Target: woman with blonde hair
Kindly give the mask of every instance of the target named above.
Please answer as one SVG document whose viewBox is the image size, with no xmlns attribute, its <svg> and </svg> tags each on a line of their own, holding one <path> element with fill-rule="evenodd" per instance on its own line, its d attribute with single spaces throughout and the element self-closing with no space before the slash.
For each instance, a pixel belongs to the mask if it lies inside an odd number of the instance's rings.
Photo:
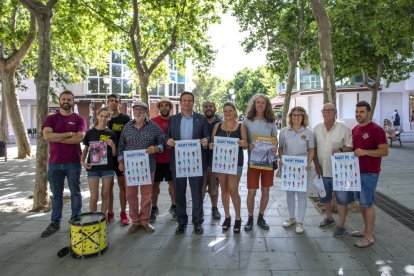
<svg viewBox="0 0 414 276">
<path fill-rule="evenodd" d="M 282 129 L 279 136 L 279 148 L 278 152 L 279 158 L 279 169 L 283 167 L 282 160 L 282 155 L 297 156 L 307 156 L 307 161 L 306 170 L 309 171 L 315 152 L 314 134 L 308 127 L 308 116 L 305 109 L 299 106 L 298 106 L 291 109 L 288 116 L 289 122 L 289 126 Z M 303 225 L 305 213 L 307 205 L 307 193 L 305 192 L 286 191 L 286 195 L 289 217 L 282 225 L 283 227 L 287 228 L 296 224 L 296 233 L 300 234 L 304 232 L 304 227 Z M 298 215 L 296 220 L 295 215 L 296 195 L 298 199 Z"/>
<path fill-rule="evenodd" d="M 244 160 L 243 155 L 243 149 L 247 148 L 247 131 L 244 125 L 238 122 L 237 121 L 237 114 L 235 105 L 231 102 L 226 102 L 223 107 L 223 122 L 217 123 L 212 132 L 212 136 L 211 140 L 214 141 L 214 136 L 237 138 L 239 139 L 238 143 L 240 147 L 239 148 L 237 164 L 237 173 L 236 175 L 221 173 L 216 173 L 219 180 L 222 193 L 222 199 L 225 215 L 225 219 L 222 227 L 223 231 L 227 231 L 231 226 L 231 220 L 229 206 L 231 197 L 235 211 L 235 223 L 232 231 L 237 234 L 240 233 L 241 223 L 241 214 L 240 216 L 241 203 L 240 196 L 238 191 L 240 178 L 243 170 L 243 164 Z M 210 143 L 209 147 L 213 150 L 214 144 Z"/>
</svg>

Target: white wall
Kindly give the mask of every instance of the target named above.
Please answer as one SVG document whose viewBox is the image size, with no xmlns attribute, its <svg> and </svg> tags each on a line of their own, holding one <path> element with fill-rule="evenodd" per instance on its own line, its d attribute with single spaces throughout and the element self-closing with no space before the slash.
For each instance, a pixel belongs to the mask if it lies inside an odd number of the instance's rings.
<svg viewBox="0 0 414 276">
<path fill-rule="evenodd" d="M 385 118 L 391 120 L 391 118 L 396 108 L 399 112 L 401 120 L 403 119 L 401 115 L 402 97 L 402 93 L 398 92 L 393 92 L 391 93 L 380 93 L 380 100 L 377 104 L 381 104 L 381 113 L 379 117 L 380 122 L 376 122 L 382 124 Z"/>
<path fill-rule="evenodd" d="M 318 123 L 322 122 L 323 119 L 321 111 L 323 106 L 323 95 L 321 94 L 319 95 L 312 95 L 308 96 L 309 98 L 309 107 L 307 110 L 309 118 L 309 125 L 311 128 L 315 127 Z"/>
</svg>

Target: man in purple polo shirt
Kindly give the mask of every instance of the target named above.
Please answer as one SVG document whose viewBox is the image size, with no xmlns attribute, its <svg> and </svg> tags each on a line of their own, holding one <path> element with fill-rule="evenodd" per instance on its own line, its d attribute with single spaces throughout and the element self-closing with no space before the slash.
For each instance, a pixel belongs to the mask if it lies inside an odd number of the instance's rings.
<svg viewBox="0 0 414 276">
<path fill-rule="evenodd" d="M 66 176 L 71 195 L 71 206 L 72 212 L 71 219 L 81 213 L 82 201 L 80 187 L 80 181 L 81 167 L 80 163 L 81 155 L 81 149 L 80 145 L 85 135 L 87 128 L 85 120 L 79 115 L 73 112 L 74 100 L 74 94 L 70 91 L 65 91 L 60 94 L 59 98 L 60 110 L 54 114 L 47 116 L 43 125 L 43 136 L 45 140 L 49 142 L 50 149 L 50 153 L 48 169 L 48 179 L 53 196 L 52 207 L 51 222 L 47 228 L 42 232 L 41 237 L 47 237 L 56 232 L 60 229 L 60 222 L 62 217 L 63 199 L 64 181 Z"/>
</svg>

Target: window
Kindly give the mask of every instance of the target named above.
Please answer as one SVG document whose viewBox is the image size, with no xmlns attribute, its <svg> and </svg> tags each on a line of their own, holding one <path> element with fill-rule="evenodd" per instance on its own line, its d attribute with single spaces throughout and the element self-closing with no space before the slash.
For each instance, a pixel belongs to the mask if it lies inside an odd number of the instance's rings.
<svg viewBox="0 0 414 276">
<path fill-rule="evenodd" d="M 105 94 L 105 86 L 103 80 L 103 76 L 108 75 L 112 78 L 108 88 L 108 93 L 127 94 L 131 92 L 131 87 L 132 83 L 130 79 L 132 75 L 132 71 L 127 67 L 126 62 L 127 64 L 125 53 L 113 51 L 111 53 L 111 59 L 105 72 L 99 72 L 93 68 L 89 68 L 88 73 L 88 87 L 87 92 L 93 94 Z"/>
</svg>

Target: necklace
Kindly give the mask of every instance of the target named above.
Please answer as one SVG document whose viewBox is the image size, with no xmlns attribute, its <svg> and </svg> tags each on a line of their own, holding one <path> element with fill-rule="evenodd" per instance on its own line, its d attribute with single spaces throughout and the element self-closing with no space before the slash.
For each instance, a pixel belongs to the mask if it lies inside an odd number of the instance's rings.
<svg viewBox="0 0 414 276">
<path fill-rule="evenodd" d="M 228 124 L 226 122 L 222 123 L 226 126 L 226 129 L 230 129 L 230 131 L 225 130 L 227 138 L 228 136 L 229 138 L 232 132 L 232 130 L 233 128 L 228 127 Z"/>
</svg>

